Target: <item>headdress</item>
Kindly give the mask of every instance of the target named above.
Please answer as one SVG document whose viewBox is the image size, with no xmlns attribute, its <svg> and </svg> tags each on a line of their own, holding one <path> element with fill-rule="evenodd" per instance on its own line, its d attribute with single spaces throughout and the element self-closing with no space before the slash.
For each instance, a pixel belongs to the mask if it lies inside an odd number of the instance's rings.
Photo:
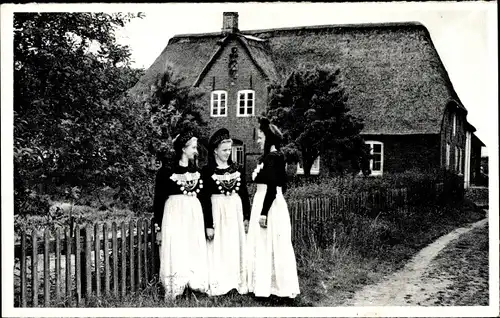
<svg viewBox="0 0 500 318">
<path fill-rule="evenodd" d="M 231 140 L 229 132 L 226 128 L 222 128 L 218 130 L 210 137 L 209 142 L 209 146 L 212 150 L 218 147 L 218 146 L 222 141 L 227 140 Z"/>
</svg>

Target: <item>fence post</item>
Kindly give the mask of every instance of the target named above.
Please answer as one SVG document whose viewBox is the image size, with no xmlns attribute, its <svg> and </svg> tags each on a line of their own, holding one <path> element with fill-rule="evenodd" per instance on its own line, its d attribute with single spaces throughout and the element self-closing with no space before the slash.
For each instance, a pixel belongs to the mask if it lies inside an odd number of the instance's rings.
<svg viewBox="0 0 500 318">
<path fill-rule="evenodd" d="M 148 224 L 147 219 L 143 219 L 143 227 L 144 231 L 143 233 L 144 235 L 143 240 L 144 244 L 143 251 L 144 274 L 144 281 L 146 286 L 147 286 L 148 280 L 148 234 Z"/>
<path fill-rule="evenodd" d="M 21 306 L 23 307 L 27 307 L 27 302 L 26 291 L 27 287 L 26 272 L 27 268 L 26 267 L 26 250 L 27 246 L 26 241 L 26 229 L 25 225 L 23 225 L 21 231 L 21 261 L 20 265 L 21 283 Z"/>
<path fill-rule="evenodd" d="M 61 245 L 60 241 L 61 241 L 60 235 L 61 235 L 60 229 L 58 226 L 55 231 L 56 238 L 55 255 L 56 268 L 55 273 L 55 298 L 57 303 L 61 302 L 60 301 L 60 292 L 61 278 L 60 280 L 61 272 L 60 274 L 61 268 Z"/>
<path fill-rule="evenodd" d="M 114 296 L 117 297 L 118 295 L 118 254 L 118 246 L 117 237 L 117 226 L 116 222 L 112 222 L 112 243 L 113 265 L 113 288 Z"/>
<path fill-rule="evenodd" d="M 156 259 L 156 249 L 157 247 L 156 242 L 155 223 L 153 217 L 150 221 L 151 234 L 151 263 L 151 278 L 155 278 L 154 277 L 157 272 Z"/>
<path fill-rule="evenodd" d="M 81 257 L 80 234 L 80 225 L 76 224 L 74 228 L 75 228 L 75 267 L 76 289 L 76 294 L 77 306 L 80 305 L 82 297 L 81 293 L 82 287 L 82 262 Z"/>
<path fill-rule="evenodd" d="M 101 284 L 100 265 L 101 267 L 100 258 L 100 252 L 101 248 L 100 247 L 101 243 L 100 236 L 100 223 L 96 222 L 94 226 L 94 244 L 95 262 L 95 266 L 96 288 L 96 296 L 100 298 L 101 292 Z"/>
<path fill-rule="evenodd" d="M 142 289 L 142 259 L 141 261 L 142 255 L 142 244 L 141 239 L 142 235 L 142 223 L 141 219 L 138 219 L 137 222 L 137 228 L 136 226 L 137 232 L 136 236 L 137 238 L 137 283 L 138 289 Z"/>
<path fill-rule="evenodd" d="M 48 307 L 50 303 L 50 248 L 50 236 L 49 228 L 45 228 L 44 233 L 44 307 Z"/>
<path fill-rule="evenodd" d="M 105 294 L 109 296 L 110 288 L 110 283 L 109 262 L 109 257 L 108 234 L 109 236 L 108 230 L 108 226 L 106 222 L 104 222 L 103 227 L 103 240 L 104 262 L 104 268 L 105 290 Z"/>
<path fill-rule="evenodd" d="M 129 248 L 130 256 L 129 262 L 130 260 L 130 280 L 131 292 L 135 292 L 135 283 L 134 274 L 135 276 L 134 262 L 135 258 L 134 257 L 134 225 L 133 220 L 130 220 L 129 225 L 129 234 L 130 244 Z"/>
<path fill-rule="evenodd" d="M 37 307 L 38 305 L 38 243 L 37 232 L 35 227 L 33 227 L 32 232 L 32 295 L 33 307 Z"/>
<path fill-rule="evenodd" d="M 92 272 L 91 270 L 92 266 L 91 262 L 92 262 L 91 256 L 92 258 L 91 251 L 92 239 L 91 234 L 92 236 L 91 230 L 91 226 L 92 225 L 88 224 L 85 227 L 85 272 L 86 280 L 85 278 L 86 284 L 86 299 L 89 300 L 92 293 Z"/>
<path fill-rule="evenodd" d="M 121 296 L 123 297 L 125 296 L 126 286 L 126 267 L 127 269 L 126 256 L 127 252 L 126 247 L 126 225 L 124 221 L 122 221 L 121 224 Z"/>
<path fill-rule="evenodd" d="M 65 256 L 66 261 L 65 264 L 66 280 L 65 278 L 66 294 L 67 299 L 71 299 L 72 284 L 71 271 L 71 263 L 72 247 L 71 236 L 71 232 L 70 228 L 66 227 L 65 230 L 66 255 Z"/>
</svg>

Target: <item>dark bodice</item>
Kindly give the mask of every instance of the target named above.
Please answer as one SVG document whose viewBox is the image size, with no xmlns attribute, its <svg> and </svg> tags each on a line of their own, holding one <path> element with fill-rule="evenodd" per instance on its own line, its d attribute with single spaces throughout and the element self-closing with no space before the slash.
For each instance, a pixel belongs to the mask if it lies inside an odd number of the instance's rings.
<svg viewBox="0 0 500 318">
<path fill-rule="evenodd" d="M 192 197 L 198 197 L 202 202 L 202 198 L 205 194 L 203 180 L 200 171 L 194 168 L 177 165 L 172 168 L 168 168 L 164 166 L 159 169 L 157 173 L 155 182 L 154 207 L 154 220 L 160 227 L 162 222 L 165 202 L 170 195 L 184 195 Z"/>
<path fill-rule="evenodd" d="M 228 168 L 222 169 L 215 167 L 205 166 L 202 170 L 202 178 L 204 182 L 206 197 L 207 201 L 202 203 L 205 210 L 211 210 L 211 196 L 214 195 L 221 194 L 225 195 L 238 194 L 241 199 L 242 203 L 244 220 L 248 220 L 250 215 L 250 206 L 247 187 L 243 168 L 233 163 Z"/>
<path fill-rule="evenodd" d="M 285 162 L 283 153 L 279 151 L 274 151 L 262 157 L 252 175 L 252 177 L 255 183 L 260 184 L 266 184 L 267 188 L 262 210 L 261 215 L 267 215 L 272 204 L 276 196 L 277 191 L 276 187 L 282 187 L 284 192 L 286 188 L 286 177 Z"/>
</svg>

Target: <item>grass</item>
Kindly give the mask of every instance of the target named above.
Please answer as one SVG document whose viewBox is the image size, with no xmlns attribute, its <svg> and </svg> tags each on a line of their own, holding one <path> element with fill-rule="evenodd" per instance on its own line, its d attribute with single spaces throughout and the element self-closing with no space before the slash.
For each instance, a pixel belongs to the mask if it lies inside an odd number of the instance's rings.
<svg viewBox="0 0 500 318">
<path fill-rule="evenodd" d="M 320 247 L 320 241 L 304 242 L 294 242 L 301 293 L 293 302 L 284 302 L 277 298 L 257 299 L 249 295 L 240 295 L 234 292 L 218 297 L 211 297 L 198 293 L 188 292 L 175 301 L 165 301 L 162 296 L 160 285 L 156 282 L 151 282 L 146 289 L 131 295 L 127 295 L 124 299 L 111 297 L 94 297 L 80 306 L 89 307 L 243 307 L 266 306 L 340 306 L 363 286 L 379 282 L 387 275 L 402 268 L 407 260 L 428 244 L 459 226 L 476 221 L 484 217 L 484 214 L 466 202 L 444 207 L 440 214 L 434 208 L 428 207 L 417 214 L 406 214 L 407 222 L 398 223 L 383 214 L 376 221 L 361 217 L 353 220 L 350 226 L 362 229 L 358 231 L 342 232 L 339 226 L 335 227 L 331 224 L 326 224 L 332 228 L 327 247 Z M 379 229 L 391 229 L 393 236 L 398 231 L 405 231 L 404 239 L 391 241 L 383 238 L 389 234 Z"/>
<path fill-rule="evenodd" d="M 436 305 L 455 306 L 487 306 L 489 302 L 488 276 L 489 262 L 488 255 L 489 251 L 488 225 L 474 229 L 467 233 L 462 235 L 459 239 L 447 246 L 435 259 L 433 268 L 426 275 L 430 277 L 448 277 L 453 283 L 444 291 L 439 292 L 438 295 L 430 295 L 430 298 L 436 298 Z"/>
</svg>

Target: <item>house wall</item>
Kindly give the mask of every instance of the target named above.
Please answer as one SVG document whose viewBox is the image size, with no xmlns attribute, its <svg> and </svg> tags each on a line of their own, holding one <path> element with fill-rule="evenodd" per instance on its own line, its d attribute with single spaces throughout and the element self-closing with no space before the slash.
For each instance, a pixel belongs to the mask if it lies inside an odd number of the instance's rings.
<svg viewBox="0 0 500 318">
<path fill-rule="evenodd" d="M 424 171 L 430 170 L 439 167 L 440 163 L 440 140 L 439 135 L 363 135 L 364 141 L 378 141 L 383 143 L 383 173 L 390 173 L 403 172 L 410 169 Z"/>
<path fill-rule="evenodd" d="M 209 124 L 210 134 L 223 127 L 228 129 L 233 139 L 238 139 L 245 145 L 246 169 L 248 179 L 255 166 L 257 158 L 260 154 L 260 150 L 256 142 L 257 126 L 258 128 L 257 118 L 265 109 L 267 101 L 267 82 L 255 65 L 249 56 L 245 48 L 235 38 L 227 43 L 222 52 L 215 60 L 206 74 L 199 84 L 200 87 L 207 91 L 204 97 L 206 107 L 204 107 L 203 115 Z M 238 91 L 251 89 L 255 91 L 255 106 L 254 116 L 248 117 L 237 117 L 237 111 Z M 223 90 L 227 91 L 227 116 L 223 117 L 211 117 L 211 97 L 210 93 L 214 90 Z M 237 78 L 230 75 L 229 68 L 230 56 L 233 48 L 237 48 Z"/>
<path fill-rule="evenodd" d="M 449 165 L 448 169 L 454 172 L 463 174 L 465 169 L 466 137 L 466 115 L 464 111 L 460 110 L 451 103 L 446 109 L 443 118 L 441 130 L 441 167 L 446 168 L 446 145 L 450 144 Z M 455 166 L 455 162 L 456 156 L 455 151 L 455 147 L 459 147 L 461 152 L 460 169 Z M 456 116 L 456 133 L 453 135 L 453 116 Z"/>
</svg>

